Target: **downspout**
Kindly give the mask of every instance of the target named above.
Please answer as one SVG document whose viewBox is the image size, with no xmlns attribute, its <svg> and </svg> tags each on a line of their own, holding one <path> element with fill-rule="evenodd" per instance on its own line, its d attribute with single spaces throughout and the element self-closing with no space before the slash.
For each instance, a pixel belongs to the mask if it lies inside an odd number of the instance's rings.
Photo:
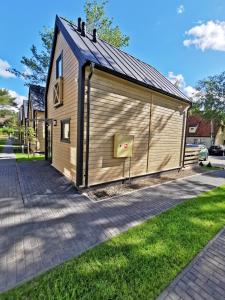
<svg viewBox="0 0 225 300">
<path fill-rule="evenodd" d="M 76 187 L 78 188 L 83 185 L 83 143 L 84 123 L 84 90 L 85 84 L 84 86 L 85 76 L 85 65 L 83 65 L 83 66 L 79 64 L 78 87 L 78 99 L 77 120 L 77 144 L 76 165 Z"/>
<path fill-rule="evenodd" d="M 89 151 L 90 133 L 90 100 L 91 84 L 91 80 L 93 73 L 95 65 L 96 64 L 92 63 L 90 65 L 90 72 L 88 76 L 88 83 L 87 88 L 88 86 L 87 93 L 87 106 L 86 125 L 86 155 L 85 174 L 85 186 L 87 189 L 89 182 L 88 183 L 89 172 Z"/>
</svg>

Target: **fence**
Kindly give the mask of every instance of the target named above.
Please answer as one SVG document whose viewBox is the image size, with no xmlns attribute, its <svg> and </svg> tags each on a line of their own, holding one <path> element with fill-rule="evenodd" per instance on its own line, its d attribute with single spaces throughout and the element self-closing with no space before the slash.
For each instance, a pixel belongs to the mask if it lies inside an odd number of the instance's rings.
<svg viewBox="0 0 225 300">
<path fill-rule="evenodd" d="M 197 148 L 187 147 L 185 149 L 184 166 L 192 165 L 197 164 L 198 164 L 199 160 L 199 155 L 200 149 L 196 147 Z"/>
</svg>

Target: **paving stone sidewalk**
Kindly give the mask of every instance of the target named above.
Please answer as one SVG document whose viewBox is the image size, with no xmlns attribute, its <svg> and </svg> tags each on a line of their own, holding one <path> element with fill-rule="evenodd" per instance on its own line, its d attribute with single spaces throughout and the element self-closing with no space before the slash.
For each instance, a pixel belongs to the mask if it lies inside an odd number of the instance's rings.
<svg viewBox="0 0 225 300">
<path fill-rule="evenodd" d="M 147 189 L 136 191 L 131 194 L 113 198 L 109 200 L 94 203 L 84 196 L 80 195 L 68 181 L 45 161 L 16 163 L 11 146 L 7 145 L 0 159 L 0 291 L 6 290 L 25 280 L 34 276 L 70 258 L 78 255 L 93 246 L 104 241 L 129 228 L 203 192 L 225 183 L 225 171 L 221 170 L 206 174 L 202 174 Z"/>
<path fill-rule="evenodd" d="M 225 229 L 223 229 L 205 248 L 190 264 L 172 283 L 158 298 L 157 300 L 178 300 L 176 299 L 189 300 L 193 299 L 200 300 L 216 300 L 225 299 Z"/>
</svg>

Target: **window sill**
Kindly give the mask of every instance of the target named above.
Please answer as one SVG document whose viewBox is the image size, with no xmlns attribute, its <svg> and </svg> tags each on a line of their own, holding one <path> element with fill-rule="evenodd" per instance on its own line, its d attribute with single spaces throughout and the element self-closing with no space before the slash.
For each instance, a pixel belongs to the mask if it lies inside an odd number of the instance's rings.
<svg viewBox="0 0 225 300">
<path fill-rule="evenodd" d="M 60 142 L 64 143 L 68 143 L 66 144 L 70 143 L 70 140 L 65 139 L 61 139 Z"/>
</svg>

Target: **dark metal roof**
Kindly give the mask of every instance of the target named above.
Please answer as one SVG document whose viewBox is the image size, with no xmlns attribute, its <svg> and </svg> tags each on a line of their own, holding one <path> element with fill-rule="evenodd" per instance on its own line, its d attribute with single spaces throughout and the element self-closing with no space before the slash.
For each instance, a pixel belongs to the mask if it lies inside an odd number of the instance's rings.
<svg viewBox="0 0 225 300">
<path fill-rule="evenodd" d="M 29 94 L 28 101 L 30 101 L 32 106 L 33 110 L 41 111 L 45 111 L 45 88 L 41 86 L 37 85 L 30 85 L 29 88 Z"/>
<path fill-rule="evenodd" d="M 151 65 L 147 64 L 125 52 L 118 49 L 106 42 L 98 38 L 96 43 L 92 41 L 93 37 L 89 32 L 84 38 L 77 29 L 77 26 L 60 17 L 56 17 L 56 25 L 62 32 L 69 45 L 82 63 L 92 62 L 106 71 L 112 72 L 119 76 L 146 86 L 152 89 L 177 98 L 189 102 L 189 99 L 165 77 L 153 67 Z"/>
<path fill-rule="evenodd" d="M 207 120 L 205 120 L 199 115 L 191 115 L 193 116 L 189 116 L 187 120 L 187 136 L 190 137 L 211 137 L 211 132 L 212 128 L 211 127 L 211 122 Z M 196 130 L 196 132 L 192 133 L 189 132 L 189 128 L 192 127 L 197 127 Z"/>
</svg>

